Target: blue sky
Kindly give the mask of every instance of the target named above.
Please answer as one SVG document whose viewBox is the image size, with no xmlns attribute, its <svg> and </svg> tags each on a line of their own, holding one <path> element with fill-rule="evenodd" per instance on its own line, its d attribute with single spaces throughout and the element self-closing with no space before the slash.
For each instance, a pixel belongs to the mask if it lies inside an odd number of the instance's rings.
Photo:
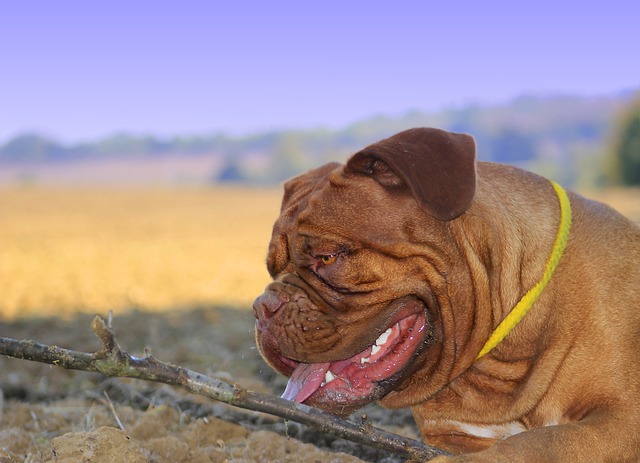
<svg viewBox="0 0 640 463">
<path fill-rule="evenodd" d="M 565 93 L 595 96 L 640 87 L 640 2 L 631 0 L 579 1 L 539 0 L 535 2 L 493 1 L 307 1 L 120 1 L 25 0 L 3 2 L 0 18 L 0 144 L 18 133 L 34 130 L 67 142 L 93 139 L 122 131 L 163 136 L 213 133 L 223 131 L 238 135 L 280 128 L 340 127 L 358 119 L 377 114 L 396 115 L 410 109 L 433 110 L 447 106 L 471 103 L 500 103 L 523 94 Z"/>
</svg>

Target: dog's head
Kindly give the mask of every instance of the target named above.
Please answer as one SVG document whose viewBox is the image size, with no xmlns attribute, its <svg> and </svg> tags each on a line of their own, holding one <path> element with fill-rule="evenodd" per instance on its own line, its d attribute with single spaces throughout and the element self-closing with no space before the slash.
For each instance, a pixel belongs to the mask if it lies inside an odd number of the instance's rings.
<svg viewBox="0 0 640 463">
<path fill-rule="evenodd" d="M 470 136 L 433 129 L 411 129 L 376 143 L 353 155 L 346 164 L 329 164 L 287 181 L 280 215 L 274 226 L 267 262 L 268 269 L 274 280 L 254 303 L 257 345 L 264 358 L 274 369 L 290 378 L 284 397 L 317 406 L 338 414 L 346 414 L 369 402 L 387 396 L 388 405 L 407 405 L 408 399 L 392 399 L 389 393 L 399 394 L 419 380 L 414 377 L 438 376 L 441 362 L 451 355 L 441 341 L 449 328 L 441 310 L 447 299 L 451 280 L 447 273 L 455 266 L 456 248 L 449 236 L 448 222 L 465 212 L 472 202 L 475 190 L 475 144 Z"/>
</svg>

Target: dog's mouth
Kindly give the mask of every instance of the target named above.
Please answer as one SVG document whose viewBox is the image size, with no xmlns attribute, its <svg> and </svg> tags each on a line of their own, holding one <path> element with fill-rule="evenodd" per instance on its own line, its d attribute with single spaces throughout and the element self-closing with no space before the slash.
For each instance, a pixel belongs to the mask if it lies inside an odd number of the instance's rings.
<svg viewBox="0 0 640 463">
<path fill-rule="evenodd" d="M 347 359 L 321 363 L 302 363 L 283 357 L 279 358 L 281 363 L 292 369 L 288 383 L 282 397 L 286 399 L 321 407 L 339 414 L 347 414 L 365 404 L 383 397 L 404 378 L 403 373 L 411 363 L 412 358 L 419 352 L 424 343 L 427 333 L 427 320 L 424 312 L 411 314 L 397 321 L 379 336 L 373 344 L 361 352 Z"/>
</svg>

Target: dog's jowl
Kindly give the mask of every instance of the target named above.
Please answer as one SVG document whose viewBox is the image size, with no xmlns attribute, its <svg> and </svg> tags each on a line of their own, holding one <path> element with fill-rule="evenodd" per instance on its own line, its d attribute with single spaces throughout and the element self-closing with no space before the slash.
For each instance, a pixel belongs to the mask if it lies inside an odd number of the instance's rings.
<svg viewBox="0 0 640 463">
<path fill-rule="evenodd" d="M 640 462 L 640 228 L 608 207 L 579 196 L 540 176 L 513 167 L 476 161 L 473 137 L 434 129 L 411 129 L 372 145 L 353 155 L 345 164 L 328 164 L 286 182 L 281 214 L 275 223 L 266 266 L 274 280 L 254 303 L 257 345 L 268 364 L 290 379 L 283 397 L 345 415 L 374 400 L 389 408 L 411 407 L 425 442 L 459 455 L 432 460 L 470 462 Z"/>
</svg>

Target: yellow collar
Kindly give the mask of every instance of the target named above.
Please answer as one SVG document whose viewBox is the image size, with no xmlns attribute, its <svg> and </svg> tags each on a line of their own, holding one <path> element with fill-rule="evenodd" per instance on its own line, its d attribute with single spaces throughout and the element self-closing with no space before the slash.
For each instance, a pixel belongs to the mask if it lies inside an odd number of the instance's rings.
<svg viewBox="0 0 640 463">
<path fill-rule="evenodd" d="M 532 288 L 526 293 L 511 311 L 493 332 L 478 355 L 476 360 L 484 356 L 500 343 L 526 315 L 538 298 L 553 275 L 567 245 L 572 219 L 572 214 L 570 202 L 566 192 L 562 187 L 551 180 L 551 183 L 557 195 L 560 205 L 560 223 L 551 254 L 547 262 L 542 279 Z"/>
</svg>

